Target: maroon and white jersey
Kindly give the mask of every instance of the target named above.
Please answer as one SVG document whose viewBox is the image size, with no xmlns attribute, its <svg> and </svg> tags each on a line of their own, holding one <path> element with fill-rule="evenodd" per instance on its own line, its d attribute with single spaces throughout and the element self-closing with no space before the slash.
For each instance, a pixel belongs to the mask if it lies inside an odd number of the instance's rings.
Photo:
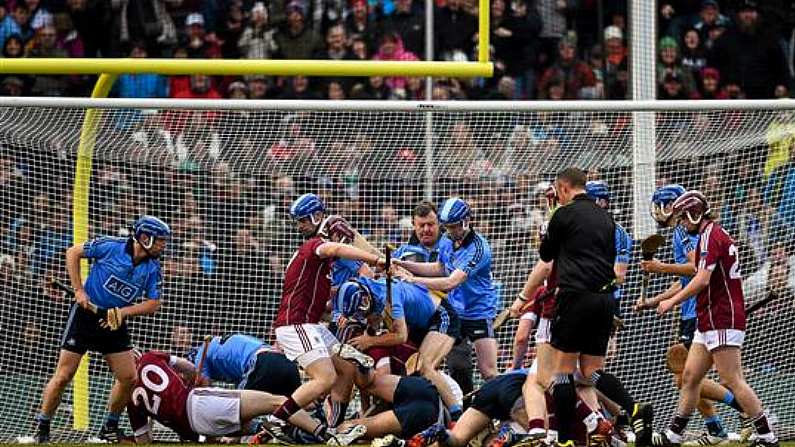
<svg viewBox="0 0 795 447">
<path fill-rule="evenodd" d="M 137 383 L 132 393 L 132 397 L 127 409 L 130 423 L 137 436 L 147 432 L 149 427 L 148 423 L 150 417 L 176 432 L 184 440 L 198 441 L 198 435 L 192 430 L 187 414 L 186 405 L 190 389 L 179 374 L 172 366 L 172 357 L 165 353 L 157 351 L 149 351 L 142 356 L 138 365 L 137 374 Z"/>
<path fill-rule="evenodd" d="M 295 325 L 307 323 L 317 324 L 326 308 L 326 304 L 330 297 L 331 287 L 331 274 L 332 258 L 319 258 L 317 250 L 325 241 L 318 237 L 312 237 L 302 244 L 293 256 L 286 268 L 282 296 L 279 310 L 273 326 L 275 328 L 287 325 Z"/>
<path fill-rule="evenodd" d="M 699 270 L 706 269 L 711 271 L 710 281 L 708 286 L 699 293 L 697 299 L 697 312 L 698 330 L 703 333 L 711 330 L 726 329 L 745 330 L 746 324 L 741 276 L 739 267 L 738 250 L 733 240 L 721 226 L 714 222 L 709 222 L 700 235 L 699 248 L 696 252 L 696 264 Z"/>
</svg>

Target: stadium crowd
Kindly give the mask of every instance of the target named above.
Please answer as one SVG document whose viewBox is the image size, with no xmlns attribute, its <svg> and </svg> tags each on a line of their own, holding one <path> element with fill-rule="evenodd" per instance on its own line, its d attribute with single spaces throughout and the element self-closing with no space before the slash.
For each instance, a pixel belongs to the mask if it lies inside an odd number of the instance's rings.
<svg viewBox="0 0 795 447">
<path fill-rule="evenodd" d="M 425 4 L 417 0 L 144 0 L 8 0 L 0 3 L 0 45 L 3 57 L 134 57 L 258 59 L 424 60 Z M 492 0 L 491 5 L 491 56 L 497 73 L 491 79 L 436 79 L 432 99 L 621 99 L 628 97 L 628 21 L 626 0 Z M 795 71 L 795 12 L 791 2 L 780 0 L 667 0 L 659 2 L 657 84 L 660 99 L 774 98 L 791 96 Z M 120 76 L 113 93 L 119 97 L 334 99 L 425 99 L 424 84 L 420 78 L 387 77 L 328 79 L 249 77 L 165 76 L 148 74 Z M 477 0 L 435 0 L 434 5 L 434 53 L 437 60 L 467 61 L 476 59 Z M 3 95 L 88 96 L 92 85 L 91 77 L 5 75 L 0 78 L 0 91 Z"/>
</svg>

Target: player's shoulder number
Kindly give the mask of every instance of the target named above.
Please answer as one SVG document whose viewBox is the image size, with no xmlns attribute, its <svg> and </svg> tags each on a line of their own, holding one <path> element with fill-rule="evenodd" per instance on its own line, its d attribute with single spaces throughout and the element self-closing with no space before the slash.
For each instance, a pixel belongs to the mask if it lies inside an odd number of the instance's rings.
<svg viewBox="0 0 795 447">
<path fill-rule="evenodd" d="M 141 379 L 143 386 L 136 387 L 132 394 L 133 402 L 135 406 L 142 404 L 148 412 L 154 415 L 158 414 L 159 409 L 161 402 L 161 397 L 157 394 L 165 390 L 168 386 L 170 381 L 168 375 L 159 365 L 149 364 L 143 367 L 141 371 Z M 153 382 L 150 378 L 150 373 L 159 378 L 158 383 Z M 155 393 L 150 396 L 147 390 L 151 391 Z"/>
</svg>

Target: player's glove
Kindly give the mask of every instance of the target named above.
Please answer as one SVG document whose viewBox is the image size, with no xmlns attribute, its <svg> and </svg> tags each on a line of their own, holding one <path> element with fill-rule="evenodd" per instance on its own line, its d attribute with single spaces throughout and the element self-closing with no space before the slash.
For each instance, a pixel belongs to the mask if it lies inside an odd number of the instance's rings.
<svg viewBox="0 0 795 447">
<path fill-rule="evenodd" d="M 114 331 L 119 329 L 123 323 L 124 317 L 122 313 L 120 308 L 113 308 L 109 309 L 97 309 L 97 315 L 99 319 L 99 323 L 102 328 Z"/>
<path fill-rule="evenodd" d="M 326 224 L 329 237 L 333 237 L 336 236 L 336 239 L 342 242 L 352 242 L 355 237 L 355 232 L 351 225 L 342 217 L 337 215 L 333 215 L 328 218 Z"/>
</svg>

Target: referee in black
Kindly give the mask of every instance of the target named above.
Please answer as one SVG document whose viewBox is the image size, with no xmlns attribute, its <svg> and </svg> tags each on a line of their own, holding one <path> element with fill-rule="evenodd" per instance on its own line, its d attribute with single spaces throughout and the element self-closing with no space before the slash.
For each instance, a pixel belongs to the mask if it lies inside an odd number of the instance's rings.
<svg viewBox="0 0 795 447">
<path fill-rule="evenodd" d="M 616 255 L 615 242 L 615 224 L 611 216 L 587 197 L 585 191 L 586 173 L 575 168 L 567 168 L 556 175 L 555 186 L 560 207 L 553 214 L 539 249 L 540 258 L 546 262 L 554 261 L 558 277 L 557 303 L 551 330 L 551 344 L 554 356 L 551 388 L 559 427 L 558 446 L 574 445 L 576 394 L 574 375 L 578 365 L 584 377 L 590 378 L 593 373 L 602 370 L 612 328 L 615 302 L 612 295 L 615 278 L 613 267 Z M 593 388 L 589 387 L 587 392 L 594 393 Z"/>
</svg>

